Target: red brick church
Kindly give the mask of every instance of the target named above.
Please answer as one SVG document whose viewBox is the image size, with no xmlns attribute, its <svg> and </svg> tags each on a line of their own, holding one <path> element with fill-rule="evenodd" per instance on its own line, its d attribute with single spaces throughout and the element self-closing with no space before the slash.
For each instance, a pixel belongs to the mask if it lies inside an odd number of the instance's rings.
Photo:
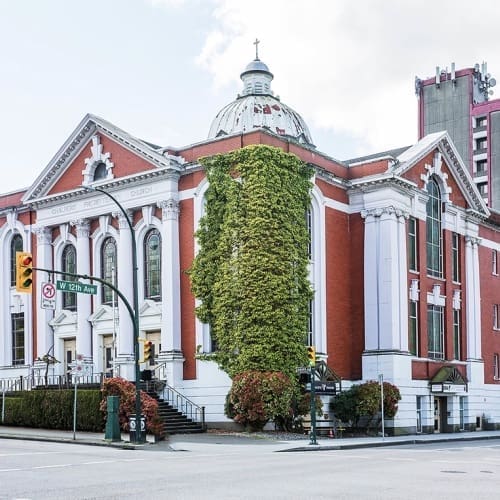
<svg viewBox="0 0 500 500">
<path fill-rule="evenodd" d="M 165 148 L 135 137 L 97 116 L 85 115 L 29 189 L 0 196 L 0 282 L 4 288 L 0 314 L 0 387 L 7 389 L 20 381 L 34 383 L 45 371 L 44 355 L 53 356 L 61 362 L 50 365 L 50 377 L 66 377 L 78 356 L 90 378 L 113 374 L 134 380 L 133 325 L 125 305 L 110 290 L 99 286 L 96 294 L 74 293 L 56 289 L 54 300 L 44 294 L 53 278 L 50 273 L 36 272 L 32 295 L 15 291 L 15 251 L 30 251 L 38 268 L 95 276 L 114 283 L 131 304 L 134 295 L 132 238 L 135 234 L 138 269 L 137 283 L 140 337 L 153 342 L 155 356 L 151 370 L 171 389 L 204 409 L 208 425 L 227 423 L 223 404 L 231 382 L 215 363 L 195 358 L 195 352 L 211 353 L 210 330 L 195 317 L 195 302 L 186 273 L 198 248 L 194 234 L 203 211 L 207 180 L 198 158 L 257 144 L 276 146 L 299 157 L 314 168 L 310 218 L 311 246 L 310 279 L 314 290 L 308 339 L 344 389 L 362 381 L 383 379 L 398 386 L 402 395 L 398 415 L 385 426 L 395 433 L 446 432 L 500 427 L 500 280 L 498 262 L 500 247 L 500 215 L 489 209 L 447 132 L 428 133 L 412 146 L 341 162 L 317 150 L 303 117 L 272 94 L 270 69 L 257 56 L 242 72 L 243 92 L 214 117 L 207 139 L 180 148 Z M 110 199 L 92 188 L 106 189 L 125 208 L 133 224 L 133 234 L 124 215 Z"/>
</svg>

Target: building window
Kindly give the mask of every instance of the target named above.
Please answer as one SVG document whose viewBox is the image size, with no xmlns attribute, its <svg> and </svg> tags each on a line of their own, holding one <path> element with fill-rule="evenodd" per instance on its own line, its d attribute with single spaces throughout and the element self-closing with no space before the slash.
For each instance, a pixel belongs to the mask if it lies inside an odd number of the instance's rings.
<svg viewBox="0 0 500 500">
<path fill-rule="evenodd" d="M 476 176 L 480 176 L 487 175 L 487 160 L 482 159 L 484 160 L 479 160 L 475 162 L 476 166 L 476 168 L 475 172 Z"/>
<path fill-rule="evenodd" d="M 459 396 L 459 430 L 465 430 L 465 419 L 466 401 L 466 397 L 461 396 L 460 398 Z"/>
<path fill-rule="evenodd" d="M 453 346 L 454 350 L 454 359 L 459 360 L 461 359 L 460 352 L 461 348 L 460 335 L 460 310 L 454 308 L 453 313 L 453 338 L 454 342 Z"/>
<path fill-rule="evenodd" d="M 487 125 L 487 117 L 485 116 L 475 117 L 475 128 L 484 127 Z"/>
<path fill-rule="evenodd" d="M 427 316 L 428 322 L 428 357 L 432 359 L 444 359 L 444 310 L 442 306 L 428 305 L 428 312 Z"/>
<path fill-rule="evenodd" d="M 306 225 L 308 233 L 309 240 L 308 241 L 308 255 L 310 262 L 312 259 L 312 211 L 310 207 L 306 212 Z"/>
<path fill-rule="evenodd" d="M 493 356 L 493 376 L 494 380 L 500 380 L 500 370 L 499 357 L 498 353 L 495 353 Z"/>
<path fill-rule="evenodd" d="M 145 259 L 144 263 L 145 289 L 145 298 L 157 301 L 161 301 L 161 238 L 158 230 L 152 228 L 146 235 L 144 242 L 144 255 Z"/>
<path fill-rule="evenodd" d="M 475 140 L 475 151 L 487 149 L 487 139 L 486 137 L 482 137 Z"/>
<path fill-rule="evenodd" d="M 315 345 L 314 338 L 314 315 L 313 313 L 314 309 L 314 305 L 312 300 L 309 301 L 308 310 L 308 325 L 307 340 L 307 344 L 305 345 L 313 346 Z"/>
<path fill-rule="evenodd" d="M 493 307 L 493 329 L 498 330 L 500 329 L 499 307 L 499 305 L 498 304 L 494 304 Z"/>
<path fill-rule="evenodd" d="M 426 229 L 427 269 L 428 275 L 441 278 L 443 274 L 442 271 L 442 239 L 441 216 L 441 195 L 436 181 L 431 178 L 428 184 L 427 189 L 429 196 L 426 207 Z"/>
<path fill-rule="evenodd" d="M 408 330 L 409 336 L 408 342 L 409 346 L 409 352 L 414 355 L 418 357 L 418 303 L 415 301 L 409 301 L 409 326 Z"/>
<path fill-rule="evenodd" d="M 74 246 L 69 243 L 64 249 L 62 255 L 62 270 L 64 274 L 65 272 L 74 274 L 77 272 L 76 261 L 76 250 Z M 72 292 L 63 292 L 62 297 L 62 308 L 72 311 L 76 311 L 76 293 Z M 63 279 L 67 281 L 76 281 L 76 277 L 68 275 L 63 275 Z"/>
<path fill-rule="evenodd" d="M 16 313 L 11 315 L 12 341 L 12 365 L 25 365 L 25 346 L 24 323 L 24 313 Z"/>
<path fill-rule="evenodd" d="M 107 167 L 105 163 L 103 162 L 99 162 L 95 167 L 93 180 L 95 181 L 102 180 L 107 178 Z"/>
<path fill-rule="evenodd" d="M 23 250 L 23 242 L 22 238 L 20 234 L 14 234 L 11 241 L 10 258 L 10 278 L 11 286 L 16 286 L 16 252 L 19 252 Z"/>
<path fill-rule="evenodd" d="M 492 250 L 492 274 L 494 275 L 498 275 L 497 253 L 497 251 L 496 250 Z"/>
<path fill-rule="evenodd" d="M 413 271 L 418 271 L 418 243 L 417 224 L 417 220 L 410 216 L 408 224 L 408 253 L 409 269 Z"/>
<path fill-rule="evenodd" d="M 452 280 L 457 283 L 461 281 L 460 278 L 460 241 L 458 233 L 452 233 Z"/>
<path fill-rule="evenodd" d="M 482 197 L 486 197 L 488 194 L 488 184 L 486 183 L 478 183 L 477 186 L 479 192 Z"/>
<path fill-rule="evenodd" d="M 422 402 L 423 398 L 422 396 L 416 396 L 416 411 L 417 419 L 416 432 L 421 434 L 423 430 L 422 417 L 423 406 Z"/>
<path fill-rule="evenodd" d="M 116 286 L 116 272 L 117 252 L 115 240 L 109 237 L 104 240 L 101 249 L 101 275 L 102 279 Z M 116 297 L 112 289 L 107 286 L 102 286 L 102 304 L 112 304 L 114 299 L 116 304 Z"/>
</svg>

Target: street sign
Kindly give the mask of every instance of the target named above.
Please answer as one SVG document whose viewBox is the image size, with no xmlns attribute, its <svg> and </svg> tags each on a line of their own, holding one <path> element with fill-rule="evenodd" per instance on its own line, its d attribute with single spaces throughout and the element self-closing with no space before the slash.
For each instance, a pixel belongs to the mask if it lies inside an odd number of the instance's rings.
<svg viewBox="0 0 500 500">
<path fill-rule="evenodd" d="M 55 310 L 55 299 L 56 289 L 54 284 L 50 282 L 46 282 L 41 284 L 41 308 Z"/>
<path fill-rule="evenodd" d="M 73 281 L 57 280 L 57 290 L 76 293 L 97 294 L 97 285 L 84 284 L 78 281 Z"/>
</svg>

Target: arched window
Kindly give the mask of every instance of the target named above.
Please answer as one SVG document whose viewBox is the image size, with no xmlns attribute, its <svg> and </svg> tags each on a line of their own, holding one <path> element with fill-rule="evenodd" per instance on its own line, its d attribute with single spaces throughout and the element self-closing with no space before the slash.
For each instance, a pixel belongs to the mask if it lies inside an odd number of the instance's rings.
<svg viewBox="0 0 500 500">
<path fill-rule="evenodd" d="M 146 235 L 144 242 L 144 284 L 145 298 L 157 301 L 161 301 L 161 238 L 158 230 L 152 228 Z"/>
<path fill-rule="evenodd" d="M 77 270 L 76 265 L 76 250 L 74 246 L 69 244 L 63 249 L 62 260 L 62 271 L 75 274 Z M 63 292 L 62 299 L 63 305 L 62 303 L 63 308 L 72 311 L 76 311 L 76 293 L 72 292 Z M 76 281 L 75 277 L 63 275 L 63 280 L 68 281 Z"/>
<path fill-rule="evenodd" d="M 101 162 L 96 165 L 94 172 L 94 176 L 93 180 L 96 181 L 104 179 L 107 177 L 107 167 L 105 163 Z"/>
<path fill-rule="evenodd" d="M 435 179 L 431 178 L 428 183 L 427 190 L 429 196 L 426 207 L 426 240 L 427 274 L 436 277 L 443 277 L 442 262 L 442 235 L 441 212 L 441 195 L 439 187 Z"/>
<path fill-rule="evenodd" d="M 107 237 L 104 241 L 101 248 L 101 277 L 106 281 L 116 285 L 117 267 L 116 269 L 117 257 L 117 252 L 115 240 L 111 237 Z M 106 286 L 102 286 L 102 304 L 113 304 L 113 299 L 116 303 L 116 297 L 114 294 L 112 289 Z"/>
<path fill-rule="evenodd" d="M 10 274 L 11 286 L 16 286 L 16 252 L 23 250 L 23 242 L 21 234 L 14 234 L 11 241 L 10 262 Z"/>
</svg>

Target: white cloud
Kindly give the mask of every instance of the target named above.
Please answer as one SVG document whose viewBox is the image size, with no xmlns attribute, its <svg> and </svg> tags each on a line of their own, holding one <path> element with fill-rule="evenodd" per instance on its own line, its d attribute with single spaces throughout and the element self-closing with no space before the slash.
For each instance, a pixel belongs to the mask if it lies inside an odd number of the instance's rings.
<svg viewBox="0 0 500 500">
<path fill-rule="evenodd" d="M 274 74 L 273 90 L 288 104 L 301 113 L 311 128 L 326 129 L 360 138 L 360 154 L 414 143 L 417 138 L 417 101 L 413 89 L 415 75 L 425 77 L 434 75 L 436 64 L 445 67 L 456 61 L 457 69 L 487 60 L 490 70 L 500 71 L 500 58 L 496 25 L 500 12 L 500 3 L 485 0 L 479 8 L 464 0 L 413 3 L 394 0 L 335 0 L 311 0 L 307 3 L 300 0 L 255 0 L 251 2 L 218 0 L 213 15 L 217 25 L 207 34 L 198 62 L 212 73 L 215 88 L 234 83 L 246 63 L 254 57 L 253 41 L 257 36 L 261 41 L 259 55 Z"/>
</svg>

